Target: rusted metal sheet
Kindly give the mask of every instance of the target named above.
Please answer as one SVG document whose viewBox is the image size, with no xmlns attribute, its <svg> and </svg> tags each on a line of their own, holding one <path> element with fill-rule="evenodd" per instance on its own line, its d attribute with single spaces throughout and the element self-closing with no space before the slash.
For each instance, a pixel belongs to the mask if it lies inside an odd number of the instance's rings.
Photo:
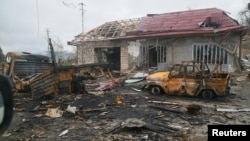
<svg viewBox="0 0 250 141">
<path fill-rule="evenodd" d="M 68 94 L 74 92 L 86 92 L 85 90 L 85 86 L 83 80 L 93 79 L 101 74 L 103 75 L 103 70 L 107 65 L 107 63 L 97 63 L 93 64 L 86 64 L 78 66 L 57 66 L 57 70 L 52 69 L 45 72 L 31 82 L 30 85 L 33 99 L 37 99 L 45 96 L 60 93 L 64 93 Z"/>
<path fill-rule="evenodd" d="M 213 89 L 218 96 L 224 96 L 228 94 L 229 92 L 229 88 L 228 88 L 230 81 L 229 83 L 230 75 L 227 73 L 216 73 L 211 75 L 213 76 L 207 79 L 205 79 L 206 86 L 212 88 L 213 88 Z"/>
<path fill-rule="evenodd" d="M 39 55 L 23 52 L 8 52 L 6 55 L 4 62 L 2 66 L 2 71 L 3 75 L 10 77 L 11 80 L 15 89 L 19 91 L 28 91 L 29 89 L 29 82 L 33 80 L 39 76 L 41 74 L 47 70 L 52 68 L 52 64 L 49 61 L 49 57 L 41 55 Z"/>
<path fill-rule="evenodd" d="M 50 70 L 48 71 L 47 71 L 38 77 L 30 83 L 31 91 L 33 100 L 34 99 L 36 99 L 41 98 L 47 95 L 54 93 L 56 94 L 58 92 L 58 88 L 57 84 L 58 84 L 57 74 L 53 73 L 54 72 Z"/>
<path fill-rule="evenodd" d="M 72 80 L 72 75 L 74 75 L 76 73 L 75 70 L 71 69 L 69 70 L 64 70 L 58 73 L 58 75 L 59 81 L 63 81 Z"/>
</svg>

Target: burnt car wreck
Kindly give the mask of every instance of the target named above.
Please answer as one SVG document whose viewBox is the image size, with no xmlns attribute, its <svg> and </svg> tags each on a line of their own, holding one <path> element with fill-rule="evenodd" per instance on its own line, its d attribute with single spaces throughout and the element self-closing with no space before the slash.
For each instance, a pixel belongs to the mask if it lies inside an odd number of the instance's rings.
<svg viewBox="0 0 250 141">
<path fill-rule="evenodd" d="M 175 64 L 169 71 L 161 72 L 157 72 L 150 75 L 146 78 L 147 82 L 143 87 L 143 89 L 148 90 L 153 94 L 159 94 L 163 92 L 168 95 L 174 95 L 199 96 L 210 99 L 216 96 L 227 96 L 230 92 L 230 77 L 229 73 L 219 72 L 219 63 L 211 72 L 206 63 L 201 62 L 200 64 L 195 61 L 184 61 L 180 64 Z"/>
</svg>

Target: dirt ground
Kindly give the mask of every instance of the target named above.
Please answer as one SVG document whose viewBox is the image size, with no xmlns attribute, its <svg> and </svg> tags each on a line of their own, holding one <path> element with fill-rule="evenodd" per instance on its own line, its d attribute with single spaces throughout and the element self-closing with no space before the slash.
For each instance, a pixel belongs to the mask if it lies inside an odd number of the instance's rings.
<svg viewBox="0 0 250 141">
<path fill-rule="evenodd" d="M 70 94 L 72 95 L 59 94 L 49 99 L 38 100 L 34 101 L 26 94 L 17 94 L 14 99 L 15 105 L 15 110 L 11 125 L 5 133 L 0 138 L 0 140 L 11 141 L 57 141 L 61 140 L 66 141 L 122 141 L 126 140 L 137 141 L 145 140 L 146 141 L 164 141 L 168 140 L 175 141 L 203 141 L 207 140 L 207 125 L 230 124 L 250 124 L 250 112 L 246 111 L 230 111 L 233 109 L 244 109 L 250 107 L 250 81 L 247 76 L 248 72 L 237 73 L 232 74 L 233 82 L 231 93 L 228 97 L 216 98 L 212 100 L 205 100 L 200 98 L 180 97 L 161 95 L 151 95 L 147 92 L 139 91 L 140 83 L 133 84 L 123 86 L 105 93 L 85 94 Z M 197 105 L 201 109 L 193 113 L 187 112 L 187 107 L 193 104 Z M 59 117 L 52 117 L 46 113 L 52 108 L 57 108 Z M 76 108 L 76 112 L 67 110 L 69 105 Z M 218 109 L 225 109 L 229 111 L 222 111 Z"/>
</svg>

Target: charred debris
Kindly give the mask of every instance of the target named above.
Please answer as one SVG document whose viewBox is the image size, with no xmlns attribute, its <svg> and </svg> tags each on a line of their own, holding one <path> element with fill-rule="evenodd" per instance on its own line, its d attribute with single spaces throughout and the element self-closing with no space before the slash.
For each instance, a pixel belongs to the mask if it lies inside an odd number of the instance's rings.
<svg viewBox="0 0 250 141">
<path fill-rule="evenodd" d="M 2 70 L 4 75 L 9 76 L 13 84 L 14 90 L 18 93 L 31 93 L 32 99 L 37 99 L 42 98 L 56 94 L 60 94 L 65 93 L 69 94 L 74 93 L 86 93 L 87 91 L 85 83 L 87 82 L 91 83 L 91 80 L 95 80 L 98 78 L 104 77 L 112 82 L 109 84 L 102 83 L 100 87 L 96 90 L 105 90 L 114 88 L 116 85 L 122 81 L 122 79 L 114 79 L 109 69 L 109 63 L 97 63 L 78 65 L 59 66 L 56 62 L 53 46 L 49 38 L 49 46 L 50 46 L 52 62 L 50 60 L 47 56 L 33 54 L 25 52 L 11 52 L 7 53 L 3 66 Z"/>
</svg>

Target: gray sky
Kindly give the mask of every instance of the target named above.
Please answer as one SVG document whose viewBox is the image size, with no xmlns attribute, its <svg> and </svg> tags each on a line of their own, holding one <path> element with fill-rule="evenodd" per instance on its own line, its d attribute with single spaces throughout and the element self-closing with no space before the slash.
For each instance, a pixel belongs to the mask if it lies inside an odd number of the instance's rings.
<svg viewBox="0 0 250 141">
<path fill-rule="evenodd" d="M 48 50 L 46 30 L 49 29 L 52 40 L 63 43 L 64 49 L 65 50 L 71 51 L 76 47 L 67 45 L 67 41 L 71 41 L 75 36 L 81 33 L 82 29 L 82 17 L 79 3 L 84 3 L 84 29 L 85 33 L 90 30 L 106 22 L 111 21 L 119 20 L 142 17 L 148 14 L 163 13 L 188 10 L 191 9 L 214 8 L 218 8 L 227 11 L 230 16 L 238 21 L 238 15 L 239 11 L 245 8 L 250 0 L 0 0 L 0 45 L 4 53 L 11 51 L 23 51 L 37 53 Z"/>
</svg>

